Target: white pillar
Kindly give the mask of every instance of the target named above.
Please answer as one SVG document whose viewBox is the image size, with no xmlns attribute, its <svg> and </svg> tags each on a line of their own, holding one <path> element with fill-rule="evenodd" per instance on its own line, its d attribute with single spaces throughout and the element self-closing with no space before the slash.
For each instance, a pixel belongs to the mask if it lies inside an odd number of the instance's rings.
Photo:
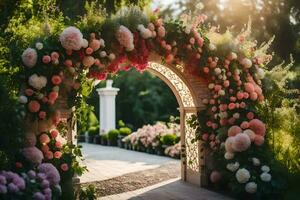
<svg viewBox="0 0 300 200">
<path fill-rule="evenodd" d="M 108 133 L 107 132 L 112 129 L 115 129 L 116 125 L 116 117 L 115 102 L 115 98 L 119 90 L 119 88 L 113 88 L 112 85 L 113 81 L 111 80 L 107 80 L 105 88 L 101 88 L 97 89 L 97 91 L 100 97 L 99 99 L 100 101 L 100 134 Z"/>
</svg>

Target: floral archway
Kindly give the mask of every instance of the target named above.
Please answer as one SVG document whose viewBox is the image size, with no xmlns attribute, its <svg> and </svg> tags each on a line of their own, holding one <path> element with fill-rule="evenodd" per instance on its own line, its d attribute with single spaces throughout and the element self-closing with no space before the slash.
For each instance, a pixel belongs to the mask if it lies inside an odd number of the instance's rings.
<svg viewBox="0 0 300 200">
<path fill-rule="evenodd" d="M 264 66 L 271 60 L 272 56 L 266 53 L 269 43 L 257 47 L 257 42 L 251 38 L 250 23 L 243 32 L 235 36 L 228 30 L 223 34 L 218 33 L 217 28 L 205 25 L 206 16 L 201 14 L 196 16 L 184 15 L 179 19 L 164 21 L 157 12 L 145 14 L 137 8 L 129 8 L 121 11 L 115 16 L 102 22 L 91 24 L 77 24 L 63 29 L 59 35 L 51 34 L 50 27 L 45 26 L 46 37 L 40 38 L 20 55 L 25 69 L 24 74 L 24 84 L 20 96 L 20 102 L 26 107 L 26 133 L 24 147 L 21 151 L 24 157 L 18 162 L 17 171 L 25 173 L 29 180 L 34 179 L 38 188 L 47 188 L 38 190 L 33 194 L 36 199 L 45 199 L 59 198 L 59 183 L 65 191 L 72 186 L 70 182 L 75 173 L 80 175 L 85 169 L 80 168 L 78 158 L 80 152 L 76 145 L 69 143 L 64 144 L 63 137 L 72 137 L 68 131 L 73 129 L 72 114 L 85 94 L 88 87 L 93 85 L 94 80 L 103 80 L 121 70 L 128 70 L 132 68 L 142 72 L 147 68 L 150 54 L 154 53 L 160 55 L 162 64 L 176 66 L 189 81 L 190 86 L 197 96 L 197 104 L 202 106 L 195 110 L 195 115 L 190 114 L 185 122 L 184 127 L 194 132 L 194 136 L 190 141 L 191 145 L 202 145 L 196 150 L 201 152 L 197 159 L 201 158 L 201 169 L 203 182 L 209 178 L 209 184 L 226 185 L 235 193 L 252 197 L 268 195 L 274 192 L 276 188 L 271 182 L 273 174 L 263 153 L 265 147 L 266 127 L 257 114 L 256 107 L 264 99 L 262 87 L 262 82 L 264 78 Z M 18 174 L 8 175 L 12 172 L 1 172 L 1 175 L 12 181 L 22 179 Z M 18 192 L 26 191 L 26 183 L 21 181 L 17 186 Z M 199 78 L 205 81 L 204 86 L 195 80 Z M 7 195 L 19 195 L 12 190 Z M 188 161 L 187 165 L 193 166 L 194 162 Z M 14 176 L 11 180 L 8 176 Z"/>
</svg>

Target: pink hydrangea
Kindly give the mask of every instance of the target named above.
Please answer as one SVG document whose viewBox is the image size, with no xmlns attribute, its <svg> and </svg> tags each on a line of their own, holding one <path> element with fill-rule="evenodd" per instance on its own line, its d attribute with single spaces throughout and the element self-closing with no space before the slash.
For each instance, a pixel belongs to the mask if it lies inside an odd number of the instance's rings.
<svg viewBox="0 0 300 200">
<path fill-rule="evenodd" d="M 221 180 L 221 176 L 220 172 L 216 171 L 212 171 L 212 173 L 210 175 L 210 179 L 212 183 L 216 183 L 220 181 Z"/>
<path fill-rule="evenodd" d="M 116 37 L 120 44 L 125 47 L 127 51 L 132 51 L 134 49 L 133 36 L 132 32 L 126 27 L 122 25 L 121 25 L 118 30 L 116 34 Z"/>
<path fill-rule="evenodd" d="M 233 150 L 239 152 L 245 151 L 246 150 L 250 147 L 251 143 L 251 141 L 248 135 L 243 133 L 240 133 L 235 136 L 234 137 L 234 141 L 232 145 Z"/>
<path fill-rule="evenodd" d="M 36 50 L 31 48 L 27 48 L 23 53 L 22 56 L 22 60 L 25 66 L 29 67 L 30 68 L 35 66 L 37 62 L 37 54 Z"/>
<path fill-rule="evenodd" d="M 35 164 L 40 164 L 42 162 L 43 158 L 43 154 L 38 148 L 34 147 L 27 147 L 23 149 L 22 152 L 25 158 L 31 162 Z"/>
<path fill-rule="evenodd" d="M 229 138 L 230 136 L 234 136 L 240 133 L 242 133 L 242 129 L 238 126 L 234 125 L 236 126 L 231 126 L 228 130 L 228 134 Z"/>
<path fill-rule="evenodd" d="M 254 141 L 256 136 L 254 132 L 250 129 L 246 129 L 246 131 L 245 129 L 243 133 L 248 135 L 251 141 Z"/>
<path fill-rule="evenodd" d="M 249 125 L 250 129 L 254 131 L 257 134 L 263 136 L 265 136 L 266 128 L 265 124 L 261 121 L 258 119 L 252 119 L 249 123 Z"/>
<path fill-rule="evenodd" d="M 234 137 L 228 137 L 225 142 L 225 148 L 226 152 L 228 152 L 233 153 L 234 151 L 233 146 L 232 148 L 234 141 Z"/>
<path fill-rule="evenodd" d="M 60 35 L 59 41 L 60 40 L 62 46 L 67 50 L 80 50 L 82 46 L 83 35 L 82 34 L 78 28 L 72 26 L 65 29 L 64 30 Z"/>
<path fill-rule="evenodd" d="M 47 179 L 50 183 L 52 186 L 57 185 L 60 181 L 60 176 L 58 170 L 50 163 L 43 163 L 39 165 L 38 168 L 39 173 L 44 173 L 46 175 Z"/>
<path fill-rule="evenodd" d="M 255 135 L 254 142 L 257 146 L 261 146 L 264 142 L 264 137 L 260 135 Z"/>
</svg>

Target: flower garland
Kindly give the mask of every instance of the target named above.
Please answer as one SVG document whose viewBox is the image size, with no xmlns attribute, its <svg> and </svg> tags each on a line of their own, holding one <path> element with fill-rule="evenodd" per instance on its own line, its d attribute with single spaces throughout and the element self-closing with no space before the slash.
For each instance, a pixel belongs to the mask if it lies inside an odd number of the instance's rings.
<svg viewBox="0 0 300 200">
<path fill-rule="evenodd" d="M 243 189 L 238 191 L 242 194 L 246 192 L 253 195 L 263 183 L 271 187 L 270 181 L 272 177 L 268 166 L 259 167 L 263 160 L 254 152 L 259 152 L 265 141 L 266 128 L 264 124 L 255 113 L 255 105 L 264 100 L 262 88 L 262 81 L 264 77 L 264 71 L 261 67 L 270 61 L 271 56 L 265 53 L 267 45 L 256 49 L 256 42 L 250 39 L 250 26 L 235 38 L 229 31 L 220 35 L 215 28 L 208 29 L 203 25 L 206 15 L 191 16 L 185 15 L 176 20 L 165 22 L 154 12 L 147 18 L 143 13 L 135 11 L 134 21 L 128 27 L 120 21 L 125 16 L 120 16 L 112 20 L 112 27 L 119 27 L 109 34 L 111 38 L 106 39 L 104 34 L 82 30 L 84 34 L 76 27 L 71 26 L 64 29 L 57 40 L 46 38 L 38 42 L 23 52 L 22 59 L 25 69 L 25 87 L 20 97 L 20 102 L 26 105 L 29 123 L 37 123 L 36 130 L 29 129 L 30 134 L 27 138 L 27 147 L 23 149 L 24 156 L 34 163 L 60 158 L 59 148 L 55 142 L 54 150 L 47 149 L 48 144 L 53 142 L 59 133 L 55 132 L 55 136 L 53 136 L 60 119 L 60 114 L 56 107 L 60 98 L 67 98 L 72 106 L 82 91 L 82 85 L 87 78 L 92 79 L 105 80 L 109 74 L 114 74 L 121 70 L 127 70 L 133 67 L 139 71 L 144 71 L 147 66 L 149 54 L 153 51 L 162 56 L 163 60 L 169 64 L 184 64 L 185 73 L 189 73 L 206 78 L 211 95 L 211 99 L 201 99 L 206 107 L 199 115 L 199 124 L 197 138 L 204 141 L 209 149 L 216 155 L 222 155 L 224 163 L 212 169 L 210 177 L 212 183 L 221 182 L 223 174 L 230 173 L 230 182 Z M 35 147 L 34 135 L 39 137 L 41 151 Z M 62 164 L 58 167 L 64 171 L 68 167 Z M 146 19 L 143 23 L 138 19 Z M 126 16 L 130 16 L 130 9 Z"/>
</svg>

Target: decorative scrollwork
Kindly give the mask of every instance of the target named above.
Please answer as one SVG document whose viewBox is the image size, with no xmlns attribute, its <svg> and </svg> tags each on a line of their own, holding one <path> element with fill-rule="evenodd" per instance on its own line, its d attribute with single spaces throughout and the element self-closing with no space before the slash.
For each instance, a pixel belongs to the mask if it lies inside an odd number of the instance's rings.
<svg viewBox="0 0 300 200">
<path fill-rule="evenodd" d="M 195 106 L 192 95 L 188 87 L 180 77 L 174 72 L 169 68 L 163 65 L 153 62 L 149 62 L 148 68 L 150 68 L 158 72 L 166 78 L 174 87 L 179 95 L 184 107 L 195 107 Z"/>
<path fill-rule="evenodd" d="M 188 123 L 188 121 L 193 114 L 194 113 L 187 113 L 185 117 L 185 137 L 186 147 L 186 151 L 187 167 L 192 170 L 196 172 L 199 172 L 199 156 L 198 145 L 197 141 L 193 142 L 192 142 L 195 138 L 195 129 L 192 128 Z"/>
</svg>

